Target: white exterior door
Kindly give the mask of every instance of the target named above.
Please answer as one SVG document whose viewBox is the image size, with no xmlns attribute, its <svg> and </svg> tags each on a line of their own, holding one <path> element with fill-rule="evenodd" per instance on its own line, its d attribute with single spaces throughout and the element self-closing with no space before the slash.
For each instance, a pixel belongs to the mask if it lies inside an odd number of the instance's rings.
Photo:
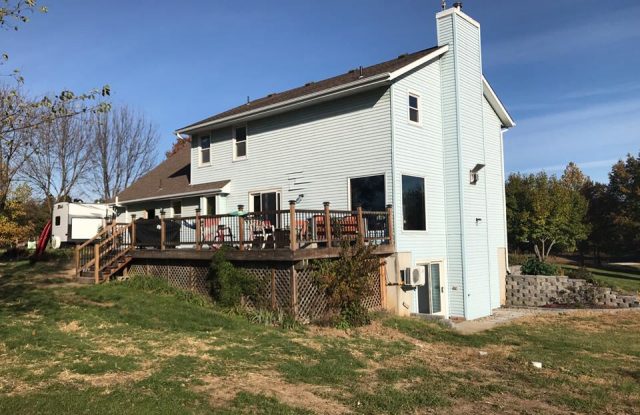
<svg viewBox="0 0 640 415">
<path fill-rule="evenodd" d="M 446 276 L 444 270 L 443 262 L 431 262 L 419 265 L 425 267 L 426 280 L 424 286 L 419 286 L 417 291 L 418 303 L 418 313 L 423 314 L 442 315 L 447 316 L 447 304 Z"/>
</svg>

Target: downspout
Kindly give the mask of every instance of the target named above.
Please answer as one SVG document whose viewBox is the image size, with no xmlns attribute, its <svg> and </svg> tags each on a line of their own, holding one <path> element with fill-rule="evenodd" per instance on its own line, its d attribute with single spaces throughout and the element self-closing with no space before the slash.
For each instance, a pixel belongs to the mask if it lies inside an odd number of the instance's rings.
<svg viewBox="0 0 640 415">
<path fill-rule="evenodd" d="M 395 123 L 393 107 L 394 109 L 394 84 L 391 84 L 389 88 L 390 100 L 390 112 L 391 156 L 391 196 L 392 198 L 391 203 L 393 207 L 393 217 L 392 217 L 394 236 L 394 244 L 393 249 L 395 257 L 394 267 L 396 282 L 398 282 L 400 275 L 400 270 L 398 262 L 397 248 L 397 241 L 398 229 L 396 220 L 398 213 L 398 206 L 396 206 L 396 176 L 395 153 Z M 400 292 L 401 288 L 397 285 L 395 286 L 397 299 L 396 304 L 396 314 L 400 314 L 401 301 L 397 301 L 401 298 Z M 387 279 L 387 284 L 389 284 L 389 280 Z"/>
</svg>

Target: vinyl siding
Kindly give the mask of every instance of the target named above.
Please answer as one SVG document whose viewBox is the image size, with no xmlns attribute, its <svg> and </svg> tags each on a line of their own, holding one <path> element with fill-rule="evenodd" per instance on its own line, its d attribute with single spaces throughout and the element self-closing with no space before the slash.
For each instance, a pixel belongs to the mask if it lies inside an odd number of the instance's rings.
<svg viewBox="0 0 640 415">
<path fill-rule="evenodd" d="M 464 266 L 462 254 L 462 232 L 461 213 L 462 196 L 460 190 L 460 144 L 458 138 L 458 112 L 455 50 L 453 46 L 454 38 L 454 23 L 451 17 L 439 19 L 437 25 L 438 45 L 449 44 L 450 48 L 448 52 L 444 54 L 440 61 L 441 75 L 442 119 L 444 179 L 445 197 L 445 211 L 448 283 L 449 287 L 449 313 L 453 316 L 465 316 L 463 270 Z"/>
<path fill-rule="evenodd" d="M 227 209 L 235 211 L 237 204 L 249 205 L 249 193 L 253 191 L 277 190 L 281 192 L 282 207 L 286 206 L 288 200 L 296 199 L 300 193 L 305 195 L 298 207 L 302 209 L 322 209 L 323 201 L 330 201 L 333 209 L 345 209 L 349 207 L 348 178 L 353 177 L 381 174 L 386 176 L 386 203 L 391 203 L 391 177 L 390 88 L 386 87 L 329 102 L 270 117 L 249 122 L 247 126 L 248 136 L 247 160 L 233 161 L 232 127 L 213 130 L 212 139 L 211 166 L 198 167 L 198 141 L 192 144 L 192 183 L 197 184 L 221 180 L 230 179 L 230 193 L 226 199 Z M 304 184 L 294 184 L 293 177 Z"/>
<path fill-rule="evenodd" d="M 506 219 L 505 200 L 503 146 L 501 128 L 501 122 L 485 98 L 484 103 L 484 124 L 485 156 L 487 164 L 485 173 L 487 192 L 487 221 L 489 237 L 489 259 L 491 280 L 491 308 L 500 308 L 500 288 L 498 263 L 498 248 L 507 248 L 506 233 Z"/>
<path fill-rule="evenodd" d="M 392 112 L 394 116 L 393 132 L 394 136 L 394 183 L 395 191 L 394 204 L 395 208 L 394 223 L 397 251 L 412 253 L 412 264 L 436 260 L 446 260 L 445 192 L 444 188 L 441 93 L 440 78 L 440 61 L 435 61 L 413 72 L 395 82 L 392 87 Z M 402 175 L 416 176 L 425 178 L 426 210 L 427 231 L 403 231 L 402 189 Z M 408 96 L 410 92 L 419 95 L 420 124 L 410 123 L 409 118 Z M 412 312 L 418 312 L 417 294 L 412 304 Z"/>
<path fill-rule="evenodd" d="M 480 29 L 454 12 L 438 20 L 438 44 L 449 44 L 450 50 L 442 59 L 443 96 L 446 185 L 449 271 L 449 277 L 453 284 L 461 280 L 464 286 L 463 294 L 458 290 L 450 293 L 452 314 L 472 319 L 491 314 L 492 302 L 491 277 L 488 227 L 490 226 L 488 218 L 486 170 L 481 172 L 478 185 L 469 185 L 469 171 L 477 164 L 485 164 L 484 121 Z"/>
</svg>

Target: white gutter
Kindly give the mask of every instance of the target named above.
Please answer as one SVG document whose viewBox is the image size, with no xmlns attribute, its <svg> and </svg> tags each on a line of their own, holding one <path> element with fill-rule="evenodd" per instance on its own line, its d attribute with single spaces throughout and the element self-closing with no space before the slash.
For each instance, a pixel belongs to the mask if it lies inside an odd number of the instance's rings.
<svg viewBox="0 0 640 415">
<path fill-rule="evenodd" d="M 516 124 L 514 120 L 513 120 L 500 100 L 484 76 L 482 77 L 483 83 L 483 93 L 487 100 L 498 116 L 504 128 L 513 128 Z"/>
<path fill-rule="evenodd" d="M 223 188 L 218 188 L 220 189 L 207 190 L 190 192 L 158 196 L 136 199 L 121 201 L 120 204 L 125 206 L 129 204 L 142 202 L 156 200 L 164 200 L 176 198 L 181 197 L 195 196 L 209 194 L 219 194 L 223 193 Z"/>
</svg>

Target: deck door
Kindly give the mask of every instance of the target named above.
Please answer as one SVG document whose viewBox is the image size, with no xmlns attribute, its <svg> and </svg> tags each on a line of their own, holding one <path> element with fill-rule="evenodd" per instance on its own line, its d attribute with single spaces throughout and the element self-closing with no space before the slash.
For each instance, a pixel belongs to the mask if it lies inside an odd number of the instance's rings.
<svg viewBox="0 0 640 415">
<path fill-rule="evenodd" d="M 280 210 L 281 203 L 280 198 L 280 192 L 258 192 L 250 194 L 251 210 L 253 212 L 263 212 Z M 264 220 L 268 220 L 274 226 L 279 227 L 278 216 L 274 213 L 264 214 Z"/>
</svg>

